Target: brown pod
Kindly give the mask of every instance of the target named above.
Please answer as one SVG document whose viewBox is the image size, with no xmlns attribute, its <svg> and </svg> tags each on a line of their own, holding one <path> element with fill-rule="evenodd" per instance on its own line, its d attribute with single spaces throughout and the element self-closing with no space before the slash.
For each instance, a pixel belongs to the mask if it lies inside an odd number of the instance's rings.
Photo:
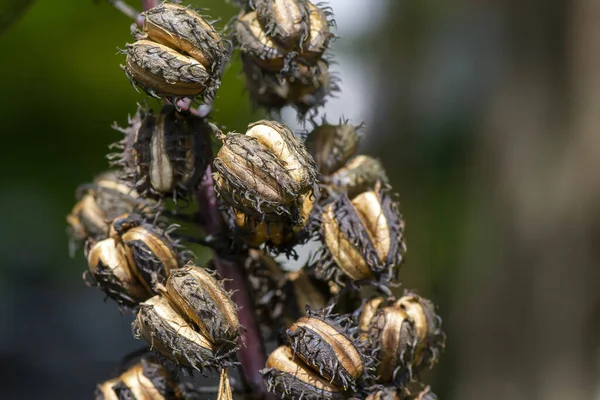
<svg viewBox="0 0 600 400">
<path fill-rule="evenodd" d="M 180 252 L 178 243 L 170 238 L 169 233 L 172 228 L 165 229 L 146 223 L 139 214 L 126 214 L 113 220 L 111 230 L 111 237 L 117 238 L 124 244 L 127 258 L 133 272 L 141 284 L 151 293 L 155 292 L 154 283 L 164 283 L 172 270 L 184 264 L 186 252 Z"/>
<path fill-rule="evenodd" d="M 439 354 L 445 345 L 445 335 L 441 328 L 442 321 L 435 311 L 435 307 L 431 301 L 413 293 L 408 292 L 393 304 L 394 306 L 399 307 L 405 311 L 412 320 L 414 324 L 417 340 L 415 347 L 415 358 L 413 363 L 415 366 L 428 365 L 430 369 L 438 360 Z"/>
<path fill-rule="evenodd" d="M 226 204 L 260 220 L 267 218 L 266 214 L 289 216 L 295 224 L 299 220 L 301 195 L 309 192 L 314 184 L 316 173 L 312 159 L 303 146 L 287 127 L 268 121 L 261 121 L 251 125 L 247 135 L 233 133 L 222 136 L 223 144 L 214 161 L 216 172 L 214 176 L 216 190 Z"/>
<path fill-rule="evenodd" d="M 142 13 L 144 20 L 143 29 L 149 39 L 167 46 L 192 57 L 201 63 L 207 70 L 217 74 L 222 64 L 226 62 L 227 52 L 220 36 L 213 26 L 194 11 L 186 7 L 176 4 L 164 3 Z"/>
<path fill-rule="evenodd" d="M 328 13 L 322 9 L 310 2 L 307 2 L 309 11 L 309 20 L 310 26 L 308 40 L 302 45 L 301 54 L 302 59 L 313 63 L 319 60 L 327 49 L 331 40 L 334 36 L 329 29 L 333 22 L 328 19 Z"/>
<path fill-rule="evenodd" d="M 378 297 L 373 297 L 365 302 L 361 308 L 359 313 L 357 322 L 359 327 L 360 335 L 360 340 L 368 340 L 369 336 L 369 329 L 371 322 L 375 316 L 377 312 L 381 306 L 385 305 L 385 299 L 380 296 L 376 296 Z"/>
<path fill-rule="evenodd" d="M 330 382 L 339 386 L 346 390 L 356 391 L 358 380 L 370 372 L 366 367 L 367 357 L 365 353 L 363 344 L 354 335 L 356 329 L 348 320 L 342 325 L 345 318 L 318 312 L 309 312 L 308 316 L 303 317 L 296 321 L 286 332 L 286 336 L 295 355 Z"/>
<path fill-rule="evenodd" d="M 144 197 L 159 198 L 170 194 L 175 201 L 179 198 L 185 198 L 197 182 L 209 161 L 208 146 L 206 139 L 212 132 L 211 126 L 202 119 L 186 113 L 177 112 L 174 106 L 164 105 L 156 116 L 150 111 L 139 108 L 135 116 L 126 128 L 115 127 L 125 134 L 125 138 L 112 146 L 122 150 L 121 154 L 114 154 L 109 157 L 115 160 L 112 164 L 123 168 L 125 172 L 124 176 Z"/>
<path fill-rule="evenodd" d="M 120 304 L 127 307 L 135 307 L 139 302 L 148 298 L 150 293 L 137 279 L 128 260 L 124 246 L 119 241 L 112 238 L 108 238 L 95 243 L 89 241 L 86 253 L 90 272 L 97 286 L 111 298 L 115 300 Z"/>
<path fill-rule="evenodd" d="M 175 400 L 180 398 L 175 379 L 164 366 L 154 361 L 143 358 L 140 362 L 134 365 L 120 375 L 119 379 L 120 383 L 115 386 L 115 390 L 120 398 L 127 398 L 125 394 L 131 394 L 136 400 Z"/>
<path fill-rule="evenodd" d="M 416 333 L 414 325 L 412 321 L 405 311 L 400 308 L 391 306 L 381 309 L 372 320 L 369 333 L 370 339 L 374 346 L 378 348 L 378 357 L 379 364 L 377 370 L 380 383 L 394 383 L 398 381 L 404 384 L 406 379 L 404 372 L 410 371 L 414 353 L 414 345 L 416 341 Z"/>
<path fill-rule="evenodd" d="M 206 93 L 209 97 L 213 95 L 220 83 L 218 79 L 214 79 L 202 64 L 195 59 L 179 53 L 171 48 L 149 40 L 140 40 L 132 44 L 127 44 L 125 52 L 127 54 L 126 63 L 122 68 L 133 85 L 139 87 L 154 98 L 171 97 L 194 97 Z"/>
<path fill-rule="evenodd" d="M 318 62 L 316 67 L 310 67 L 306 70 L 301 66 L 295 76 L 296 79 L 290 82 L 289 104 L 293 106 L 303 119 L 309 113 L 317 109 L 326 103 L 326 98 L 332 93 L 339 91 L 338 83 L 339 79 L 329 71 L 328 64 L 322 60 Z"/>
<path fill-rule="evenodd" d="M 336 125 L 329 124 L 325 121 L 320 125 L 315 127 L 308 137 L 306 144 L 309 152 L 315 161 L 319 171 L 322 175 L 330 175 L 342 167 L 356 152 L 358 147 L 359 137 L 357 130 L 361 126 L 354 126 L 346 121 L 341 121 Z"/>
<path fill-rule="evenodd" d="M 234 23 L 233 27 L 234 39 L 243 54 L 263 70 L 274 72 L 279 72 L 284 66 L 286 59 L 286 52 L 275 43 L 271 39 L 265 32 L 259 23 L 256 12 L 250 12 L 238 16 Z"/>
<path fill-rule="evenodd" d="M 197 327 L 204 337 L 208 338 L 214 343 L 224 348 L 234 348 L 237 342 L 240 327 L 235 306 L 231 299 L 229 293 L 222 287 L 222 282 L 206 270 L 189 263 L 188 265 L 172 271 L 167 281 L 165 295 L 176 308 L 182 311 L 183 315 Z"/>
<path fill-rule="evenodd" d="M 388 184 L 388 179 L 384 169 L 380 161 L 369 156 L 365 155 L 357 155 L 348 161 L 346 165 L 336 171 L 331 175 L 323 177 L 323 183 L 333 191 L 337 193 L 347 193 L 350 198 L 354 197 L 364 191 L 371 190 L 375 187 L 377 182 Z"/>
<path fill-rule="evenodd" d="M 310 9 L 306 0 L 254 0 L 257 17 L 268 36 L 289 51 L 295 51 L 300 49 L 309 36 L 310 22 Z"/>
<path fill-rule="evenodd" d="M 266 368 L 261 371 L 266 383 L 268 391 L 273 393 L 278 397 L 282 399 L 293 399 L 320 400 L 327 399 L 335 400 L 349 398 L 349 394 L 344 392 L 342 388 L 329 382 L 298 359 L 293 357 L 292 350 L 286 346 L 280 346 L 271 353 L 266 363 Z"/>
<path fill-rule="evenodd" d="M 120 400 L 117 394 L 114 390 L 114 386 L 119 383 L 118 377 L 113 379 L 109 380 L 97 385 L 96 390 L 94 396 L 95 400 Z"/>
<path fill-rule="evenodd" d="M 251 100 L 255 105 L 276 111 L 279 110 L 289 103 L 291 89 L 290 84 L 286 78 L 280 76 L 279 72 L 271 72 L 263 70 L 255 61 L 254 57 L 247 54 L 242 53 L 241 56 L 243 71 L 245 78 L 245 86 Z"/>
<path fill-rule="evenodd" d="M 323 242 L 322 256 L 317 261 L 315 266 L 320 277 L 324 279 L 335 278 L 342 285 L 344 280 L 357 281 L 367 280 L 379 282 L 381 287 L 386 286 L 396 277 L 406 251 L 403 234 L 404 224 L 397 205 L 384 188 L 376 187 L 374 191 L 365 192 L 351 200 L 345 194 L 323 208 L 320 221 L 316 224 Z"/>
<path fill-rule="evenodd" d="M 207 337 L 200 332 L 195 331 L 175 309 L 174 310 L 165 297 L 157 295 L 140 304 L 140 308 L 136 318 L 132 325 L 133 333 L 136 338 L 142 337 L 149 343 L 152 348 L 164 356 L 181 365 L 202 371 L 213 370 L 232 364 L 230 358 L 234 351 L 220 352 L 217 346 Z"/>
</svg>

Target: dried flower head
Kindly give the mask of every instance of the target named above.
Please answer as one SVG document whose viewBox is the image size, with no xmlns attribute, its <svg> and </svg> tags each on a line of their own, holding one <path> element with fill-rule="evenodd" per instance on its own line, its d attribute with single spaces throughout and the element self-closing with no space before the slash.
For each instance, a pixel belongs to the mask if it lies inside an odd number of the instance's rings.
<svg viewBox="0 0 600 400">
<path fill-rule="evenodd" d="M 164 366 L 151 358 L 142 358 L 139 362 L 129 368 L 119 376 L 119 380 L 117 384 L 112 387 L 119 398 L 130 398 L 126 395 L 131 395 L 133 399 L 142 400 L 174 400 L 182 398 L 177 387 L 178 382 L 173 374 Z"/>
<path fill-rule="evenodd" d="M 380 161 L 372 157 L 365 155 L 357 155 L 349 160 L 345 165 L 330 175 L 323 176 L 323 184 L 331 191 L 335 193 L 346 193 L 351 198 L 364 191 L 371 190 L 376 186 L 377 181 L 387 185 L 388 179 L 385 170 Z"/>
<path fill-rule="evenodd" d="M 289 51 L 295 51 L 301 49 L 304 42 L 309 38 L 310 22 L 310 9 L 306 0 L 254 0 L 254 5 L 256 9 L 256 13 L 262 27 L 264 27 L 266 34 L 279 44 Z"/>
</svg>

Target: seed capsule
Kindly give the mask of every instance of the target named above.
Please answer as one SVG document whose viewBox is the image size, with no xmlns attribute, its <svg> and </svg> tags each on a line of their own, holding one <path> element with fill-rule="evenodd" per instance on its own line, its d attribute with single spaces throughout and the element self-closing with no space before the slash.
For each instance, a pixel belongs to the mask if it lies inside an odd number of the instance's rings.
<svg viewBox="0 0 600 400">
<path fill-rule="evenodd" d="M 365 155 L 359 155 L 352 158 L 346 165 L 329 176 L 322 177 L 324 184 L 328 186 L 334 191 L 338 193 L 342 193 L 346 192 L 350 198 L 364 191 L 373 189 L 378 181 L 387 184 L 388 180 L 385 170 L 379 160 L 373 158 Z"/>
<path fill-rule="evenodd" d="M 232 364 L 228 359 L 232 352 L 220 353 L 218 348 L 210 340 L 201 333 L 196 331 L 175 311 L 164 297 L 156 296 L 140 304 L 140 308 L 136 318 L 132 325 L 134 336 L 138 338 L 142 337 L 157 351 L 164 356 L 182 365 L 203 371 L 215 369 Z"/>
<path fill-rule="evenodd" d="M 95 400 L 120 400 L 113 388 L 119 383 L 118 377 L 113 379 L 109 380 L 98 385 L 95 392 Z"/>
<path fill-rule="evenodd" d="M 89 242 L 90 249 L 87 252 L 87 258 L 90 272 L 98 287 L 120 304 L 129 307 L 135 307 L 139 302 L 148 298 L 150 293 L 136 278 L 129 263 L 124 246 L 113 238 L 109 238 L 95 243 Z"/>
<path fill-rule="evenodd" d="M 414 323 L 417 341 L 415 348 L 415 354 L 413 364 L 417 366 L 424 364 L 428 364 L 430 368 L 437 362 L 440 350 L 445 346 L 445 335 L 441 328 L 441 318 L 436 314 L 434 305 L 431 301 L 413 293 L 408 293 L 395 302 L 394 306 L 399 307 L 404 310 Z"/>
<path fill-rule="evenodd" d="M 149 201 L 143 200 L 135 190 L 129 187 L 119 174 L 113 171 L 109 171 L 96 177 L 93 183 L 80 186 L 77 191 L 77 196 L 79 200 L 67 218 L 69 224 L 70 246 L 72 254 L 80 243 L 89 238 L 99 240 L 107 237 L 111 219 L 119 215 L 136 210 L 150 216 L 154 205 Z"/>
<path fill-rule="evenodd" d="M 249 12 L 238 17 L 233 25 L 235 41 L 239 47 L 241 52 L 255 64 L 266 71 L 279 72 L 283 68 L 286 61 L 286 52 L 271 40 L 267 35 L 259 23 L 256 12 Z"/>
<path fill-rule="evenodd" d="M 143 29 L 149 39 L 191 56 L 203 65 L 207 70 L 217 74 L 220 67 L 226 60 L 226 51 L 220 36 L 213 26 L 194 11 L 186 7 L 177 4 L 163 3 L 143 13 L 144 19 Z"/>
<path fill-rule="evenodd" d="M 209 159 L 208 151 L 211 149 L 205 139 L 212 131 L 210 125 L 200 118 L 187 114 L 177 112 L 173 106 L 167 105 L 162 107 L 160 113 L 156 115 L 140 108 L 127 128 L 116 128 L 125 134 L 125 138 L 113 146 L 121 149 L 122 153 L 108 156 L 114 160 L 113 165 L 117 165 L 125 169 L 126 176 L 139 192 L 146 197 L 158 198 L 171 193 L 174 199 L 185 197 L 192 187 L 194 187 L 205 168 Z"/>
<path fill-rule="evenodd" d="M 303 146 L 287 127 L 267 121 L 262 121 L 251 125 L 247 135 L 231 133 L 223 137 L 223 145 L 213 162 L 217 172 L 214 176 L 216 190 L 227 204 L 261 220 L 265 217 L 265 213 L 290 216 L 294 222 L 298 221 L 301 195 L 309 192 L 314 184 L 316 173 L 312 159 Z"/>
<path fill-rule="evenodd" d="M 354 337 L 351 324 L 342 325 L 343 318 L 322 313 L 314 313 L 310 312 L 308 316 L 300 318 L 286 331 L 286 335 L 295 355 L 330 382 L 342 387 L 346 390 L 357 391 L 357 382 L 365 372 L 366 356 L 360 342 Z"/>
<path fill-rule="evenodd" d="M 196 326 L 204 337 L 208 338 L 214 343 L 223 347 L 234 348 L 238 338 L 239 323 L 235 307 L 228 292 L 223 288 L 221 282 L 204 269 L 188 264 L 187 266 L 172 271 L 167 281 L 166 288 L 166 296 L 173 305 Z"/>
<path fill-rule="evenodd" d="M 113 220 L 111 236 L 117 238 L 124 244 L 127 258 L 133 272 L 139 281 L 149 293 L 154 293 L 154 283 L 164 283 L 172 270 L 177 268 L 184 263 L 185 253 L 177 251 L 179 244 L 168 237 L 170 228 L 165 230 L 158 226 L 153 226 L 143 221 L 139 215 L 133 214 L 126 214 Z"/>
<path fill-rule="evenodd" d="M 288 104 L 291 89 L 288 81 L 277 73 L 269 72 L 264 71 L 260 66 L 255 63 L 254 58 L 242 52 L 241 56 L 243 71 L 245 78 L 245 86 L 253 103 L 259 106 L 264 107 L 270 110 L 279 110 Z"/>
<path fill-rule="evenodd" d="M 300 72 L 298 79 L 291 83 L 291 90 L 289 103 L 295 108 L 302 119 L 307 113 L 324 105 L 326 101 L 327 96 L 334 92 L 339 91 L 338 80 L 328 69 L 327 64 L 323 61 L 319 61 L 316 68 L 310 68 L 307 75 L 304 74 L 307 72 Z M 308 82 L 304 79 L 305 75 L 312 79 Z"/>
<path fill-rule="evenodd" d="M 378 297 L 374 297 L 365 302 L 360 311 L 358 318 L 358 322 L 361 340 L 367 340 L 369 333 L 369 329 L 371 322 L 375 316 L 380 307 L 385 304 L 385 299 L 379 296 Z"/>
<path fill-rule="evenodd" d="M 302 47 L 302 43 L 308 39 L 310 26 L 309 6 L 307 0 L 254 0 L 254 4 L 259 21 L 264 28 L 269 37 L 288 50 L 293 51 Z"/>
<path fill-rule="evenodd" d="M 322 9 L 312 3 L 307 1 L 309 12 L 309 17 L 310 27 L 308 39 L 301 51 L 301 58 L 310 62 L 317 62 L 322 56 L 328 47 L 329 43 L 334 36 L 330 31 L 330 25 L 334 23 L 328 19 L 328 14 Z"/>
<path fill-rule="evenodd" d="M 286 346 L 281 346 L 272 352 L 267 361 L 265 369 L 261 370 L 267 386 L 267 390 L 273 393 L 280 398 L 291 399 L 296 399 L 317 400 L 328 399 L 335 400 L 348 398 L 347 394 L 343 392 L 342 388 L 331 383 L 324 379 L 299 360 L 294 358 L 291 349 Z"/>
<path fill-rule="evenodd" d="M 324 207 L 318 226 L 322 240 L 325 245 L 322 251 L 322 255 L 316 263 L 317 272 L 320 277 L 327 280 L 333 277 L 342 285 L 344 276 L 352 281 L 371 280 L 377 281 L 385 286 L 395 277 L 406 250 L 403 235 L 404 224 L 396 204 L 385 190 L 378 187 L 373 191 L 363 193 L 350 201 L 347 196 L 343 195 L 333 202 Z"/>
<path fill-rule="evenodd" d="M 405 311 L 397 307 L 386 307 L 379 311 L 371 323 L 369 335 L 374 345 L 379 348 L 378 355 L 379 365 L 377 371 L 380 383 L 390 383 L 398 380 L 405 380 L 403 372 L 407 370 L 412 363 L 416 334 L 414 325 L 412 321 Z"/>
<path fill-rule="evenodd" d="M 307 149 L 314 159 L 319 171 L 323 175 L 330 175 L 343 167 L 350 157 L 354 155 L 358 147 L 359 138 L 357 130 L 360 126 L 353 126 L 346 121 L 342 121 L 337 125 L 332 125 L 325 122 L 321 125 L 316 127 L 307 138 Z"/>
<path fill-rule="evenodd" d="M 194 97 L 205 93 L 208 97 L 212 96 L 220 84 L 216 78 L 212 77 L 203 65 L 193 58 L 184 55 L 164 45 L 148 40 L 140 40 L 132 44 L 127 44 L 125 52 L 127 56 L 125 65 L 121 67 L 134 86 L 138 86 L 150 95 L 157 98 L 168 97 Z"/>
<path fill-rule="evenodd" d="M 154 361 L 143 359 L 141 361 L 130 368 L 119 377 L 120 383 L 116 385 L 115 390 L 121 398 L 128 398 L 124 394 L 131 394 L 133 399 L 142 400 L 174 400 L 180 398 L 176 385 L 177 384 L 174 378 L 165 367 Z"/>
</svg>

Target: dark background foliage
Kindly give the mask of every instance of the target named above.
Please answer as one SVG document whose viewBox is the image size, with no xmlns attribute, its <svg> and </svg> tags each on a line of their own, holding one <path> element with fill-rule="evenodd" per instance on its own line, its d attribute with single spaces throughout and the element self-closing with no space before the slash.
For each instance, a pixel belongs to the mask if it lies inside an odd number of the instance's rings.
<svg viewBox="0 0 600 400">
<path fill-rule="evenodd" d="M 332 121 L 341 116 L 366 119 L 364 150 L 381 158 L 401 199 L 407 226 L 408 260 L 401 275 L 405 287 L 415 288 L 438 303 L 450 339 L 440 365 L 427 377 L 441 399 L 592 399 L 598 388 L 598 274 L 600 126 L 600 3 L 594 0 L 494 1 L 459 0 L 455 2 L 358 0 L 333 2 L 335 12 L 345 16 L 339 30 L 349 32 L 363 24 L 369 28 L 338 40 L 335 49 L 346 91 L 327 113 Z M 85 287 L 80 277 L 86 266 L 81 254 L 69 259 L 64 218 L 74 203 L 74 189 L 106 168 L 107 145 L 120 138 L 109 126 L 116 120 L 121 125 L 144 97 L 133 91 L 118 66 L 124 59 L 116 50 L 130 40 L 129 20 L 101 1 L 38 0 L 0 38 L 0 91 L 3 95 L 0 116 L 3 144 L 0 148 L 0 398 L 89 399 L 96 383 L 109 377 L 120 357 L 141 345 L 130 336 L 130 316 L 122 316 L 98 291 Z M 225 75 L 213 117 L 231 130 L 243 131 L 247 123 L 263 116 L 252 112 L 235 62 Z M 227 22 L 236 9 L 220 0 L 192 1 Z M 0 0 L 0 25 L 16 13 L 15 2 Z M 365 3 L 383 10 L 377 19 L 365 10 Z M 349 110 L 360 110 L 360 115 L 349 115 Z"/>
</svg>

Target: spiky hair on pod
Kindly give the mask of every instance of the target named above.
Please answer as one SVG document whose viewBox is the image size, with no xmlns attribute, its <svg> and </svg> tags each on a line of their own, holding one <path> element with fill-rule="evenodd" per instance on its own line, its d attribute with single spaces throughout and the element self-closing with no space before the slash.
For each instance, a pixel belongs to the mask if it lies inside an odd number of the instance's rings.
<svg viewBox="0 0 600 400">
<path fill-rule="evenodd" d="M 332 310 L 334 305 L 318 310 L 313 310 L 307 305 L 306 310 L 306 316 L 299 319 L 287 330 L 285 334 L 287 341 L 293 352 L 293 357 L 297 357 L 328 381 L 341 387 L 346 391 L 366 393 L 373 388 L 375 365 L 375 358 L 364 341 L 360 340 L 358 328 L 349 315 L 334 314 Z"/>
</svg>

